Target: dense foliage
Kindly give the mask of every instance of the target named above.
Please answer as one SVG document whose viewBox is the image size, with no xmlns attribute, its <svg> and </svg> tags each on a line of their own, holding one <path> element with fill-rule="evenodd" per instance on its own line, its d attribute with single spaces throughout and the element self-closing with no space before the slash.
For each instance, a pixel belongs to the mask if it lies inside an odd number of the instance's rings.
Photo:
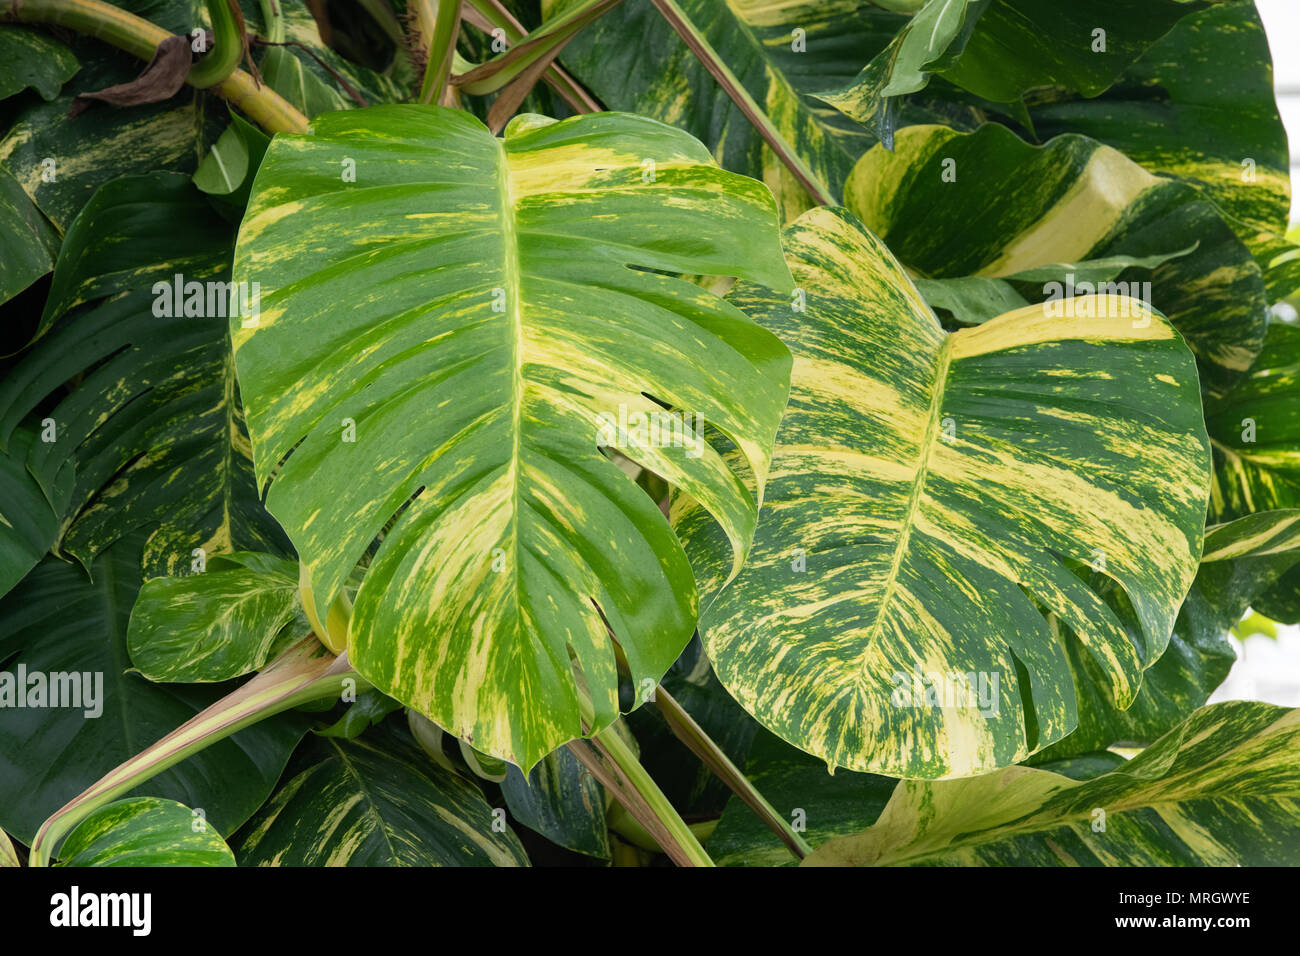
<svg viewBox="0 0 1300 956">
<path fill-rule="evenodd" d="M 1250 0 L 243 0 L 0 0 L 0 746 L 0 864 L 65 865 L 1300 864 L 1300 711 L 1243 701 L 1204 706 L 1233 663 L 1232 630 L 1300 623 L 1300 336 L 1288 299 L 1300 293 L 1300 248 L 1287 239 L 1290 179 L 1268 43 Z"/>
</svg>

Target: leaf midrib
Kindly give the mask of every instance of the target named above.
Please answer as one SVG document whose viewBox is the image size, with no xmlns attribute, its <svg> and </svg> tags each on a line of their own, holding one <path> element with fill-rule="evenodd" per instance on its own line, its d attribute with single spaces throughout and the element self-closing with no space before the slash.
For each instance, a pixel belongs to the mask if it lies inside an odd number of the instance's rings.
<svg viewBox="0 0 1300 956">
<path fill-rule="evenodd" d="M 917 464 L 906 512 L 903 518 L 901 531 L 894 552 L 890 572 L 862 653 L 863 658 L 870 654 L 878 642 L 881 627 L 896 589 L 898 575 L 907 550 L 929 471 L 929 461 L 941 416 L 951 356 L 952 335 L 947 335 L 941 347 L 936 364 L 935 380 L 925 433 L 920 443 Z"/>
</svg>

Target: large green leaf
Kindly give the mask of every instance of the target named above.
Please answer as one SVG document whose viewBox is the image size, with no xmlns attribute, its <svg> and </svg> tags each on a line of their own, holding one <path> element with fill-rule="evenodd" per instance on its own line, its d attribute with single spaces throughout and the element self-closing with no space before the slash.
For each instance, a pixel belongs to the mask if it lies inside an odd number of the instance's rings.
<svg viewBox="0 0 1300 956">
<path fill-rule="evenodd" d="M 908 18 L 863 0 L 680 0 L 679 5 L 701 37 L 705 38 L 810 169 L 837 197 L 855 161 L 876 141 L 866 130 L 812 95 L 850 80 L 870 57 L 886 47 Z M 707 144 L 723 167 L 765 180 L 790 217 L 809 207 L 810 199 L 753 126 L 649 0 L 626 0 L 580 33 L 565 48 L 560 58 L 609 108 L 633 111 L 680 126 Z"/>
<path fill-rule="evenodd" d="M 1115 148 L 1154 173 L 1175 176 L 1193 184 L 1230 216 L 1233 227 L 1256 255 L 1274 300 L 1288 296 L 1300 283 L 1300 258 L 1292 254 L 1290 264 L 1270 270 L 1272 259 L 1293 249 L 1285 240 L 1290 204 L 1287 136 L 1275 101 L 1271 55 L 1264 27 L 1252 2 L 1221 3 L 1184 18 L 1099 97 L 1077 96 L 1057 87 L 1036 91 L 1028 103 L 1035 133 L 1043 139 L 1070 132 L 1083 134 Z"/>
<path fill-rule="evenodd" d="M 228 680 L 258 670 L 281 651 L 311 631 L 299 605 L 299 563 L 257 553 L 237 552 L 213 557 L 202 574 L 179 577 L 155 578 L 144 583 L 131 613 L 127 639 L 131 661 L 143 676 L 154 681 L 209 682 Z"/>
<path fill-rule="evenodd" d="M 238 397 L 225 314 L 205 284 L 196 315 L 188 291 L 175 309 L 176 275 L 183 284 L 227 282 L 232 230 L 182 174 L 158 173 L 116 180 L 100 189 L 70 227 L 56 268 L 39 338 L 0 384 L 0 448 L 18 423 L 50 396 L 62 396 L 49 413 L 55 424 L 56 441 L 32 443 L 27 467 L 53 502 L 56 488 L 71 483 L 71 503 L 63 515 L 58 550 L 88 565 L 97 553 L 136 526 L 154 529 L 143 555 L 150 574 L 190 571 L 198 548 L 207 556 L 241 547 L 277 551 L 288 544 L 257 498 L 249 447 Z M 67 394 L 64 382 L 81 378 Z"/>
<path fill-rule="evenodd" d="M 31 446 L 37 435 L 29 429 L 20 427 L 13 435 L 8 453 L 0 454 L 0 595 L 6 593 L 24 577 L 47 552 L 56 539 L 59 519 L 66 504 L 68 486 L 53 489 L 57 511 L 46 498 L 41 488 L 27 470 L 26 464 Z"/>
<path fill-rule="evenodd" d="M 1260 511 L 1300 507 L 1300 327 L 1275 322 L 1269 327 L 1265 347 L 1248 373 L 1226 396 L 1206 403 L 1206 420 L 1215 453 L 1215 474 L 1210 511 L 1211 522 L 1222 522 Z"/>
<path fill-rule="evenodd" d="M 747 709 L 778 735 L 834 765 L 898 776 L 932 777 L 982 772 L 1022 759 L 1075 728 L 1075 696 L 1064 645 L 1043 616 L 1051 610 L 1070 627 L 1103 672 L 1108 694 L 1125 707 L 1166 643 L 1199 561 L 1210 462 L 1194 361 L 1174 329 L 1130 299 L 1076 298 L 1060 317 L 1034 306 L 952 334 L 946 334 L 882 242 L 841 209 L 809 212 L 785 231 L 786 253 L 806 306 L 752 284 L 740 283 L 729 298 L 787 341 L 795 355 L 790 403 L 781 426 L 763 512 L 750 561 L 729 587 L 720 563 L 696 563 L 705 600 L 699 628 L 720 680 Z M 1080 579 L 1089 566 L 1103 568 L 1126 598 L 1112 606 Z M 696 509 L 676 511 L 687 539 L 704 533 Z M 961 695 L 955 677 L 970 674 L 973 687 Z"/>
<path fill-rule="evenodd" d="M 846 189 L 846 204 L 883 239 L 904 264 L 924 277 L 1006 276 L 1044 265 L 1121 256 L 1165 255 L 1195 246 L 1194 250 L 1151 269 L 1126 270 L 1120 277 L 1132 293 L 1149 280 L 1149 302 L 1174 324 L 1199 359 L 1207 389 L 1218 392 L 1247 369 L 1262 346 L 1269 304 L 1259 266 L 1217 209 L 1192 186 L 1157 177 L 1113 149 L 1080 136 L 1064 135 L 1041 147 L 1029 146 L 1005 128 L 991 123 L 968 135 L 935 126 L 912 126 L 899 133 L 893 154 L 877 146 L 859 162 Z M 1016 188 L 994 187 L 990 184 L 1016 184 Z"/>
<path fill-rule="evenodd" d="M 529 864 L 520 843 L 504 823 L 504 811 L 490 807 L 476 787 L 451 772 L 432 766 L 407 735 L 386 726 L 356 740 L 317 738 L 295 758 L 293 774 L 249 824 L 239 845 L 239 863 L 248 866 L 516 866 Z"/>
<path fill-rule="evenodd" d="M 1300 712 L 1257 702 L 1231 702 L 1204 708 L 1121 768 L 1089 780 L 1076 780 L 1041 769 L 1014 767 L 962 781 L 901 781 L 877 823 L 860 834 L 831 841 L 811 854 L 804 865 L 998 865 L 1043 866 L 1300 865 L 1300 832 L 1294 810 L 1300 795 Z"/>
<path fill-rule="evenodd" d="M 57 674 L 89 675 L 94 706 L 26 707 L 0 706 L 0 825 L 28 844 L 44 819 L 106 773 L 172 731 L 231 689 L 229 685 L 190 687 L 156 685 L 130 672 L 125 639 L 129 615 L 140 584 L 140 538 L 137 534 L 110 547 L 92 564 L 93 582 L 79 566 L 49 557 L 0 602 L 0 658 L 15 684 L 21 667 L 30 679 L 41 673 L 48 688 Z M 221 833 L 231 833 L 266 799 L 307 725 L 300 716 L 286 715 L 266 720 L 219 742 L 145 782 L 134 793 L 168 798 L 205 811 L 207 821 Z"/>
<path fill-rule="evenodd" d="M 28 88 L 34 89 L 45 101 L 54 99 L 62 85 L 78 71 L 79 65 L 75 55 L 64 45 L 53 38 L 25 26 L 0 23 L 0 99 L 5 99 Z"/>
<path fill-rule="evenodd" d="M 761 184 L 718 168 L 700 142 L 656 121 L 613 113 L 558 122 L 518 116 L 500 140 L 466 112 L 400 105 L 318 117 L 311 136 L 276 136 L 259 171 L 234 259 L 236 280 L 261 283 L 261 322 L 232 330 L 260 485 L 310 573 L 320 617 L 375 537 L 385 533 L 356 597 L 348 644 L 350 662 L 370 681 L 480 750 L 525 768 L 581 731 L 575 669 L 591 694 L 598 730 L 618 715 L 614 651 L 605 625 L 617 635 L 636 681 L 659 679 L 692 635 L 698 602 L 687 558 L 658 506 L 597 446 L 613 447 L 701 501 L 725 529 L 733 570 L 747 551 L 786 389 L 790 355 L 777 338 L 701 287 L 663 273 L 734 274 L 787 287 L 772 196 Z M 696 427 L 704 422 L 743 448 L 744 464 L 727 465 Z M 345 159 L 355 161 L 355 184 L 339 174 Z M 633 420 L 655 415 L 654 436 Z M 676 440 L 660 426 L 677 421 Z"/>
<path fill-rule="evenodd" d="M 1258 512 L 1300 508 L 1300 328 L 1275 322 L 1269 328 L 1264 348 L 1249 372 L 1227 395 L 1206 404 L 1206 418 L 1214 451 L 1215 468 L 1210 507 L 1210 522 L 1220 523 Z M 1300 568 L 1288 573 L 1253 605 L 1266 616 L 1289 623 L 1300 623 Z"/>
<path fill-rule="evenodd" d="M 220 835 L 191 809 L 177 802 L 150 797 L 140 797 L 116 801 L 98 809 L 79 824 L 61 845 L 59 865 L 76 867 L 235 866 L 234 856 Z"/>
</svg>

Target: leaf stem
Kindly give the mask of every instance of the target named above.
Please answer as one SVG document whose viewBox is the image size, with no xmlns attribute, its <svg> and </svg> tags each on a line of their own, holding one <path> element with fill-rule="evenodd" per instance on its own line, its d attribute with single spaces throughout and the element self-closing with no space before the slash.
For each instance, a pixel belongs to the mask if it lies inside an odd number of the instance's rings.
<svg viewBox="0 0 1300 956">
<path fill-rule="evenodd" d="M 787 846 L 798 859 L 806 857 L 813 849 L 763 796 L 681 705 L 660 685 L 656 689 L 652 699 L 675 736 L 684 744 L 756 814 Z"/>
<path fill-rule="evenodd" d="M 702 33 L 689 19 L 674 0 L 651 0 L 659 11 L 757 130 L 776 155 L 819 205 L 835 205 L 836 201 L 830 190 L 798 155 L 762 108 L 754 99 Z"/>
<path fill-rule="evenodd" d="M 586 0 L 581 5 L 539 27 L 517 44 L 465 74 L 453 77 L 452 81 L 466 93 L 482 95 L 499 90 L 527 70 L 530 66 L 570 40 L 585 27 L 623 0 Z"/>
<path fill-rule="evenodd" d="M 157 46 L 171 34 L 151 22 L 100 0 L 0 0 L 0 18 L 32 23 L 45 23 L 65 27 L 108 43 L 146 61 L 152 59 Z M 307 132 L 308 118 L 268 86 L 260 85 L 245 71 L 236 69 L 213 88 L 231 104 L 268 132 Z"/>
<path fill-rule="evenodd" d="M 499 28 L 504 32 L 509 43 L 513 44 L 526 36 L 527 30 L 500 0 L 465 0 L 463 15 L 466 21 L 486 32 Z M 603 111 L 602 105 L 575 79 L 559 65 L 552 63 L 543 74 L 543 80 L 564 99 L 575 112 L 581 114 Z"/>
<path fill-rule="evenodd" d="M 422 40 L 427 40 L 426 65 L 418 99 L 422 103 L 439 103 L 450 78 L 460 23 L 462 0 L 416 0 L 414 6 L 418 28 Z"/>
<path fill-rule="evenodd" d="M 314 635 L 298 642 L 249 681 L 137 755 L 124 762 L 45 820 L 31 845 L 30 866 L 47 866 L 63 837 L 92 812 L 187 757 L 252 724 L 303 703 L 335 696 L 348 678 L 357 679 L 345 656 L 334 657 L 324 652 Z"/>
<path fill-rule="evenodd" d="M 612 725 L 588 740 L 573 741 L 568 745 L 571 751 L 615 797 L 635 820 L 650 834 L 668 856 L 678 865 L 713 867 L 713 862 L 696 837 L 620 735 Z"/>
</svg>

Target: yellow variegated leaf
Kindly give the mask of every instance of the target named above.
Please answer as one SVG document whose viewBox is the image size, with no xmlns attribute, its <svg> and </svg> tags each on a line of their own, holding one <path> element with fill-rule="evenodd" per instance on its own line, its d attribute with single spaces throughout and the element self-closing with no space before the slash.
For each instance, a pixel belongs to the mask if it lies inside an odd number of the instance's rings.
<svg viewBox="0 0 1300 956">
<path fill-rule="evenodd" d="M 936 279 L 970 276 L 1006 277 L 1047 265 L 1117 257 L 1171 256 L 1153 268 L 1126 269 L 1108 288 L 1143 299 L 1169 319 L 1199 359 L 1207 391 L 1219 393 L 1248 368 L 1263 344 L 1269 304 L 1260 268 L 1220 211 L 1193 186 L 1153 175 L 1115 149 L 1082 136 L 1062 135 L 1039 147 L 1030 146 L 1005 128 L 991 123 L 968 135 L 940 126 L 912 126 L 899 132 L 893 153 L 876 146 L 857 164 L 845 189 L 845 202 L 915 275 Z M 1084 278 L 1076 278 L 1082 295 Z"/>
<path fill-rule="evenodd" d="M 859 834 L 832 839 L 807 858 L 805 865 L 1089 866 L 1294 866 L 1300 863 L 1300 833 L 1295 816 L 1300 794 L 1300 711 L 1258 702 L 1236 701 L 1203 708 L 1130 761 L 1094 779 L 1078 780 L 1042 769 L 1011 766 L 996 773 L 959 781 L 902 781 L 876 823 Z"/>
<path fill-rule="evenodd" d="M 1168 642 L 1176 614 L 1197 570 L 1209 481 L 1209 459 L 1194 359 L 1173 328 L 1134 299 L 1093 296 L 1024 309 L 951 334 L 945 332 L 885 246 L 844 210 L 820 209 L 804 215 L 785 231 L 787 257 L 799 288 L 793 299 L 744 282 L 729 298 L 785 340 L 795 354 L 790 403 L 781 427 L 763 513 L 749 563 L 728 587 L 724 562 L 697 563 L 704 595 L 700 632 L 721 681 L 748 710 L 781 737 L 837 766 L 907 777 L 939 777 L 983 772 L 1017 761 L 1069 733 L 1077 719 L 1066 642 L 1076 641 L 1099 668 L 1111 699 L 1124 708 Z M 674 515 L 687 539 L 713 536 L 697 510 L 679 503 Z M 1107 599 L 1085 583 L 1096 570 L 1118 585 Z M 1057 633 L 1044 618 L 1050 611 L 1064 626 Z"/>
<path fill-rule="evenodd" d="M 259 320 L 233 323 L 236 359 L 260 485 L 310 573 L 319 618 L 378 535 L 384 534 L 357 593 L 348 642 L 350 662 L 373 684 L 487 754 L 528 768 L 565 741 L 581 735 L 578 675 L 591 693 L 596 731 L 618 716 L 616 657 L 606 626 L 618 637 L 636 683 L 659 680 L 692 635 L 698 605 L 690 564 L 658 506 L 600 447 L 616 449 L 701 501 L 720 524 L 733 572 L 748 549 L 788 382 L 789 354 L 780 341 L 730 304 L 670 273 L 730 275 L 786 286 L 774 199 L 763 184 L 720 169 L 697 139 L 656 121 L 619 114 L 583 116 L 558 123 L 536 116 L 517 117 L 500 140 L 467 113 L 435 107 L 399 106 L 327 114 L 314 121 L 314 136 L 277 136 L 260 167 L 236 251 L 235 277 L 260 286 Z M 744 462 L 729 464 L 705 441 L 705 424 L 740 447 Z"/>
</svg>

